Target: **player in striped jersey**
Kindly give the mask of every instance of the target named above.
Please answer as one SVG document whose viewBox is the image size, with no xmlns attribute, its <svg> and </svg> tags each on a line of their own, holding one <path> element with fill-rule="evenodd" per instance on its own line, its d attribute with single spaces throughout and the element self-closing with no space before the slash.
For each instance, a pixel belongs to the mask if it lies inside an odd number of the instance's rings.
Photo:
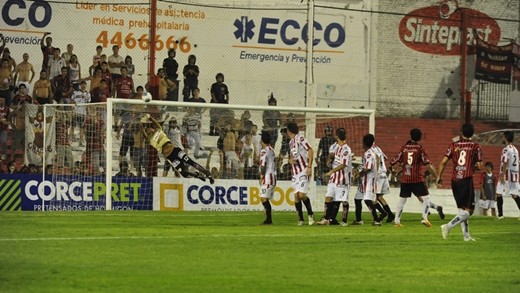
<svg viewBox="0 0 520 293">
<path fill-rule="evenodd" d="M 313 156 L 314 156 L 313 150 L 305 138 L 305 137 L 299 134 L 299 129 L 297 124 L 293 122 L 287 123 L 287 133 L 290 139 L 289 146 L 290 150 L 289 157 L 289 163 L 291 164 L 292 176 L 292 185 L 295 196 L 295 206 L 298 213 L 299 220 L 298 225 L 303 225 L 304 221 L 303 216 L 302 203 L 304 204 L 307 210 L 308 218 L 308 224 L 310 225 L 314 224 L 314 220 L 312 208 L 310 201 L 307 195 L 309 181 L 312 171 Z"/>
<path fill-rule="evenodd" d="M 427 155 L 423 147 L 419 142 L 422 137 L 421 129 L 415 128 L 410 131 L 410 140 L 402 147 L 400 152 L 396 156 L 390 163 L 392 167 L 397 164 L 402 168 L 400 198 L 397 206 L 396 217 L 393 224 L 397 227 L 402 226 L 400 222 L 401 215 L 403 211 L 405 203 L 412 193 L 422 202 L 422 219 L 421 224 L 431 228 L 431 224 L 428 220 L 428 213 L 429 207 L 435 207 L 443 220 L 444 216 L 442 207 L 434 204 L 430 201 L 428 189 L 426 185 L 422 170 L 422 166 L 428 166 L 429 170 L 435 177 L 436 172 Z"/>
<path fill-rule="evenodd" d="M 384 197 L 384 194 L 388 194 L 390 192 L 389 187 L 389 181 L 387 176 L 387 172 L 386 163 L 387 157 L 381 149 L 374 142 L 372 148 L 377 157 L 379 164 L 377 169 L 378 169 L 376 181 L 376 196 L 377 200 L 382 206 L 385 211 L 388 215 L 387 224 L 393 221 L 395 217 L 390 208 Z"/>
<path fill-rule="evenodd" d="M 332 169 L 325 174 L 325 177 L 330 177 L 327 188 L 325 204 L 326 204 L 326 216 L 317 224 L 324 225 L 338 225 L 336 218 L 339 208 L 340 203 L 343 203 L 344 212 L 342 218 L 343 227 L 347 225 L 348 207 L 348 195 L 350 186 L 352 166 L 351 162 L 352 154 L 350 147 L 346 143 L 346 132 L 344 128 L 338 128 L 336 131 L 336 141 L 334 151 L 334 159 L 332 163 Z"/>
<path fill-rule="evenodd" d="M 510 131 L 505 131 L 504 136 L 506 144 L 502 152 L 500 166 L 499 176 L 500 180 L 496 187 L 497 195 L 497 199 L 499 214 L 499 219 L 503 218 L 502 210 L 503 200 L 503 196 L 510 194 L 520 210 L 520 195 L 519 154 L 518 150 L 513 144 L 514 132 Z"/>
<path fill-rule="evenodd" d="M 261 141 L 262 149 L 260 155 L 260 178 L 261 192 L 260 196 L 263 207 L 264 206 L 266 218 L 262 224 L 265 225 L 272 225 L 271 206 L 270 201 L 269 201 L 272 197 L 274 189 L 276 185 L 276 172 L 275 153 L 270 141 L 271 140 L 269 132 L 262 132 L 261 137 Z"/>
<path fill-rule="evenodd" d="M 379 165 L 378 157 L 374 152 L 372 147 L 374 143 L 375 139 L 372 134 L 368 134 L 363 137 L 363 146 L 365 151 L 363 158 L 363 166 L 359 173 L 362 178 L 362 182 L 364 198 L 365 203 L 371 212 L 373 217 L 373 226 L 381 226 L 381 220 L 385 218 L 387 214 L 377 201 L 376 191 L 376 187 L 377 171 Z M 380 216 L 377 215 L 377 209 L 381 212 Z"/>
<path fill-rule="evenodd" d="M 462 230 L 464 237 L 464 241 L 476 241 L 470 236 L 468 219 L 473 212 L 475 204 L 475 196 L 472 176 L 476 169 L 483 170 L 482 157 L 482 151 L 479 144 L 470 140 L 474 133 L 474 128 L 472 124 L 467 123 L 462 125 L 462 135 L 461 139 L 450 144 L 439 167 L 437 180 L 437 184 L 441 183 L 442 175 L 448 161 L 451 159 L 453 163 L 453 170 L 451 182 L 452 190 L 459 212 L 449 223 L 441 226 L 442 238 L 446 240 L 451 229 L 460 224 L 461 224 Z"/>
</svg>

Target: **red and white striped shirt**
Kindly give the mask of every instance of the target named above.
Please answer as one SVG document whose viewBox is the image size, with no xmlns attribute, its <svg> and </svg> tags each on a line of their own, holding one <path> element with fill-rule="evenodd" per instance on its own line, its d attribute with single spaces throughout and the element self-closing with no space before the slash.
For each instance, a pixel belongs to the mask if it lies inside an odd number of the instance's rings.
<svg viewBox="0 0 520 293">
<path fill-rule="evenodd" d="M 401 150 L 391 162 L 390 165 L 393 165 L 397 163 L 402 166 L 402 170 L 401 183 L 417 183 L 424 182 L 424 178 L 422 170 L 422 166 L 432 164 L 428 157 L 422 145 L 417 142 L 413 141 L 408 141 L 401 149 Z"/>
<path fill-rule="evenodd" d="M 377 174 L 376 155 L 371 147 L 370 149 L 366 150 L 363 157 L 363 166 L 365 170 L 371 170 L 364 174 L 362 180 L 363 189 L 363 193 L 371 192 L 371 193 L 375 192 L 375 181 Z"/>
<path fill-rule="evenodd" d="M 506 164 L 506 181 L 516 182 L 520 182 L 519 175 L 519 153 L 517 148 L 513 144 L 509 144 L 502 150 L 500 169 L 501 171 L 503 165 Z"/>
<path fill-rule="evenodd" d="M 345 166 L 345 167 L 331 174 L 329 181 L 329 183 L 334 183 L 337 185 L 350 185 L 351 181 L 352 161 L 352 153 L 350 148 L 346 143 L 342 145 L 337 144 L 335 149 L 334 156 L 333 167 L 341 165 Z"/>
<path fill-rule="evenodd" d="M 266 169 L 264 175 L 261 185 L 276 185 L 276 179 L 277 171 L 276 173 L 275 154 L 274 149 L 270 146 L 266 146 L 261 150 L 260 159 L 260 166 Z"/>
<path fill-rule="evenodd" d="M 306 167 L 309 165 L 308 156 L 308 151 L 311 147 L 305 138 L 301 134 L 296 134 L 294 138 L 290 140 L 289 144 L 290 150 L 290 156 L 296 161 L 292 166 L 292 174 L 295 175 L 299 174 L 305 171 Z"/>
<path fill-rule="evenodd" d="M 452 180 L 459 180 L 472 177 L 475 172 L 476 163 L 482 161 L 482 152 L 481 148 L 479 144 L 468 139 L 459 139 L 461 140 L 451 143 L 446 152 L 445 156 L 452 160 L 454 166 L 452 176 Z"/>
</svg>

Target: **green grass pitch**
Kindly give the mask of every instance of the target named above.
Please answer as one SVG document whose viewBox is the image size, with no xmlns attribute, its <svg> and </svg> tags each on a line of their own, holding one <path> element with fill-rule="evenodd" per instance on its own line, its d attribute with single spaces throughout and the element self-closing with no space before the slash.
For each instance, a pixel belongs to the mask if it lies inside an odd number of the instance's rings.
<svg viewBox="0 0 520 293">
<path fill-rule="evenodd" d="M 369 215 L 364 213 L 365 226 L 296 226 L 296 213 L 273 213 L 273 226 L 259 226 L 264 214 L 259 212 L 113 212 L 106 212 L 1 212 L 0 217 L 0 292 L 345 292 L 520 292 L 520 222 L 514 217 L 499 221 L 490 217 L 471 217 L 470 222 L 471 233 L 477 242 L 463 242 L 461 228 L 455 227 L 447 241 L 441 238 L 440 225 L 452 218 L 449 214 L 442 222 L 435 213 L 430 218 L 434 227 L 422 227 L 419 214 L 405 214 L 402 222 L 405 227 L 397 228 L 390 224 L 379 227 L 367 226 Z"/>
</svg>

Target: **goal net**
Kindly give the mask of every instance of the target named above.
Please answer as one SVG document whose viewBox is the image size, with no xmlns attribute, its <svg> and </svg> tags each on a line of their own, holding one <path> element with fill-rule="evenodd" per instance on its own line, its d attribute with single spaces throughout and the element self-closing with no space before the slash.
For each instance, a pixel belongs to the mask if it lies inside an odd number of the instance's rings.
<svg viewBox="0 0 520 293">
<path fill-rule="evenodd" d="M 260 138 L 262 130 L 270 133 L 277 160 L 278 184 L 274 207 L 283 210 L 293 210 L 289 156 L 289 139 L 286 132 L 286 123 L 295 122 L 314 150 L 314 170 L 310 193 L 317 193 L 317 197 L 322 197 L 316 186 L 326 184 L 323 174 L 329 170 L 328 149 L 333 142 L 336 129 L 345 127 L 349 146 L 357 158 L 363 154 L 362 138 L 365 134 L 374 132 L 374 114 L 373 110 L 301 108 L 270 106 L 261 107 L 256 106 L 157 101 L 145 102 L 139 99 L 110 99 L 107 103 L 81 105 L 46 105 L 47 119 L 51 131 L 47 131 L 44 140 L 55 144 L 46 151 L 45 184 L 42 199 L 48 209 L 75 209 L 82 210 L 115 209 L 200 210 L 262 210 L 258 192 L 259 154 L 261 149 Z M 217 182 L 213 184 L 196 178 L 184 178 L 146 139 L 142 129 L 151 123 L 150 116 L 161 125 L 163 131 L 174 145 L 182 148 L 189 158 L 210 172 Z M 319 201 L 312 204 L 319 206 Z"/>
</svg>

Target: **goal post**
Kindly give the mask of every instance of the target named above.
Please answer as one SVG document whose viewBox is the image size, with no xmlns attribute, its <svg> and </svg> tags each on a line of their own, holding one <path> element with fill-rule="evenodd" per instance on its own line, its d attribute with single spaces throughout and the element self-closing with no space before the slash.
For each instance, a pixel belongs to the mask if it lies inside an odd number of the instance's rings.
<svg viewBox="0 0 520 293">
<path fill-rule="evenodd" d="M 43 205 L 51 203 L 48 209 L 108 210 L 121 209 L 156 209 L 156 195 L 164 190 L 157 190 L 156 181 L 167 182 L 171 187 L 181 183 L 200 184 L 201 180 L 184 178 L 172 169 L 161 154 L 148 144 L 142 132 L 148 116 L 155 118 L 162 126 L 165 133 L 175 145 L 181 146 L 190 158 L 203 167 L 211 171 L 216 180 L 215 186 L 233 186 L 242 184 L 257 185 L 258 177 L 258 160 L 260 136 L 262 131 L 270 131 L 277 158 L 279 184 L 290 187 L 290 177 L 288 165 L 288 138 L 286 134 L 286 124 L 291 121 L 295 122 L 314 150 L 315 167 L 311 189 L 320 184 L 318 177 L 325 172 L 318 150 L 323 154 L 328 154 L 328 150 L 321 147 L 320 140 L 342 126 L 347 131 L 347 141 L 355 156 L 359 157 L 363 154 L 362 137 L 368 133 L 374 133 L 375 123 L 374 110 L 356 109 L 304 108 L 285 106 L 265 106 L 157 101 L 145 102 L 139 99 L 109 99 L 106 103 L 94 104 L 83 104 L 85 116 L 78 115 L 76 105 L 45 105 L 46 110 L 47 126 L 53 132 L 46 132 L 45 140 L 51 140 L 56 145 L 46 150 L 48 173 L 43 179 L 50 181 L 49 185 L 55 195 L 42 198 Z M 169 197 L 160 200 L 160 208 L 172 206 L 171 210 L 175 210 L 175 205 L 169 203 Z M 196 210 L 193 204 L 183 210 Z M 36 112 L 36 108 L 31 113 L 32 118 Z M 177 198 L 186 196 L 178 193 Z"/>
</svg>

